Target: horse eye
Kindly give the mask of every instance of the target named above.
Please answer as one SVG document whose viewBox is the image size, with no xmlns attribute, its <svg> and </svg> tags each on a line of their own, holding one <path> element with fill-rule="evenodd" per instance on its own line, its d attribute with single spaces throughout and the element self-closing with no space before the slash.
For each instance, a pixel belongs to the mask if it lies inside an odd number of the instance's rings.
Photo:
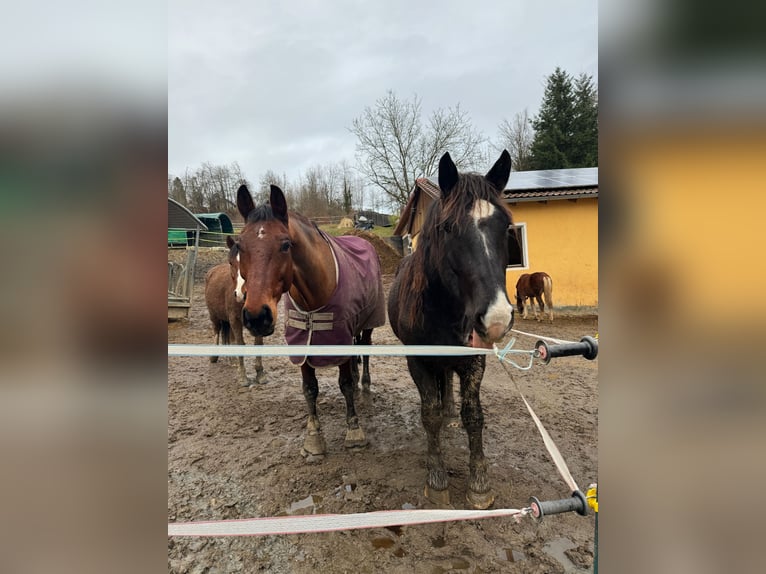
<svg viewBox="0 0 766 574">
<path fill-rule="evenodd" d="M 291 245 L 291 241 L 287 240 L 283 242 L 281 246 L 281 252 L 287 252 L 289 249 Z"/>
</svg>

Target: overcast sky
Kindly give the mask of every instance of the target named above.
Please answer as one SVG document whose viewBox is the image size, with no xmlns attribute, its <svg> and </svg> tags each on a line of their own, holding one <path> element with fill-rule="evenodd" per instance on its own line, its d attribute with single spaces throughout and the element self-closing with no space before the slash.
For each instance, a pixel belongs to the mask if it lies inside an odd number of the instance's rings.
<svg viewBox="0 0 766 574">
<path fill-rule="evenodd" d="M 575 76 L 585 72 L 597 80 L 597 1 L 442 0 L 436 3 L 416 0 L 234 1 L 171 0 L 169 4 L 168 133 L 169 172 L 178 176 L 208 160 L 219 165 L 237 161 L 253 184 L 269 168 L 294 180 L 310 166 L 347 160 L 353 165 L 356 139 L 348 130 L 354 119 L 391 89 L 402 99 L 421 96 L 424 120 L 432 109 L 460 105 L 469 115 L 475 127 L 494 141 L 500 122 L 527 108 L 531 116 L 539 110 L 546 77 L 558 66 Z"/>
</svg>

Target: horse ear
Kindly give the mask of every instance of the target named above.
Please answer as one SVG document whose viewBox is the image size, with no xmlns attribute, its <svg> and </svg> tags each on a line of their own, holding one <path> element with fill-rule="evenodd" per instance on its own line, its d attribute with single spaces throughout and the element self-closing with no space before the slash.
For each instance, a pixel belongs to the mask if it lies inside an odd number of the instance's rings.
<svg viewBox="0 0 766 574">
<path fill-rule="evenodd" d="M 439 168 L 438 179 L 443 198 L 446 198 L 457 183 L 458 179 L 458 171 L 448 152 L 445 152 L 439 163 Z"/>
<path fill-rule="evenodd" d="M 226 238 L 226 244 L 229 249 L 230 249 L 234 246 L 235 242 L 231 235 L 227 235 Z"/>
<path fill-rule="evenodd" d="M 237 195 L 237 205 L 240 213 L 246 221 L 250 212 L 255 208 L 252 197 L 246 185 L 241 185 L 238 190 Z"/>
<path fill-rule="evenodd" d="M 486 175 L 485 178 L 494 186 L 497 191 L 502 192 L 505 188 L 509 178 L 511 169 L 511 157 L 507 150 L 503 150 L 500 157 Z"/>
<path fill-rule="evenodd" d="M 280 188 L 274 184 L 269 187 L 271 191 L 270 196 L 270 203 L 274 216 L 286 223 L 288 222 L 288 213 L 286 200 L 284 194 Z"/>
</svg>

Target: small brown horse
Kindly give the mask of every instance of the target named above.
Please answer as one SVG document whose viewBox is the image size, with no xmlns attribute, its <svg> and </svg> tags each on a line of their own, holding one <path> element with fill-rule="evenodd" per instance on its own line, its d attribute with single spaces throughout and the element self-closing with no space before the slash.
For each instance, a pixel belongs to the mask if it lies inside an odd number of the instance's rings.
<svg viewBox="0 0 766 574">
<path fill-rule="evenodd" d="M 530 274 L 524 274 L 519 277 L 516 286 L 516 299 L 517 311 L 522 314 L 523 319 L 527 319 L 526 300 L 529 299 L 536 320 L 541 321 L 534 304 L 536 300 L 540 309 L 540 313 L 544 315 L 546 303 L 548 305 L 549 317 L 550 321 L 553 322 L 552 279 L 546 272 L 537 272 Z M 543 296 L 545 300 L 543 304 Z"/>
<path fill-rule="evenodd" d="M 486 176 L 458 172 L 448 153 L 439 162 L 438 181 L 442 196 L 427 209 L 416 250 L 401 261 L 389 294 L 388 311 L 391 327 L 398 338 L 407 345 L 439 345 L 489 347 L 503 337 L 513 325 L 513 310 L 505 288 L 505 270 L 509 260 L 508 243 L 512 217 L 501 197 L 511 171 L 511 157 L 505 150 Z M 467 482 L 467 498 L 472 507 L 484 509 L 492 505 L 494 498 L 491 490 L 483 448 L 484 416 L 480 399 L 480 390 L 486 362 L 486 355 L 407 357 L 409 371 L 420 395 L 422 423 L 427 435 L 427 475 L 425 495 L 440 506 L 449 504 L 448 474 L 443 461 L 440 434 L 443 425 L 449 418 L 452 373 L 456 373 L 460 379 L 461 419 L 468 436 L 469 454 L 469 474 Z"/>
<path fill-rule="evenodd" d="M 242 315 L 243 301 L 236 293 L 240 278 L 239 262 L 232 250 L 234 242 L 229 235 L 226 241 L 230 248 L 229 257 L 229 262 L 217 265 L 208 271 L 205 278 L 205 299 L 216 338 L 216 344 L 233 344 L 244 345 Z M 265 383 L 264 372 L 261 357 L 255 357 L 256 376 L 254 380 L 247 377 L 244 361 L 244 357 L 238 357 L 239 382 L 243 386 L 248 386 L 252 383 L 260 384 Z M 263 345 L 263 336 L 255 336 L 255 345 Z M 210 356 L 210 363 L 218 362 L 218 356 Z"/>
<path fill-rule="evenodd" d="M 285 337 L 288 344 L 313 345 L 350 345 L 356 341 L 369 346 L 373 328 L 385 324 L 385 302 L 378 255 L 370 243 L 355 236 L 329 237 L 299 213 L 289 212 L 282 189 L 272 184 L 269 204 L 256 207 L 247 186 L 238 189 L 237 206 L 246 223 L 231 252 L 239 261 L 242 281 L 239 288 L 245 298 L 242 315 L 244 326 L 256 336 L 271 335 L 277 318 L 277 305 L 284 293 L 288 293 L 285 303 L 286 315 Z M 317 414 L 318 383 L 315 368 L 339 366 L 339 386 L 346 402 L 347 431 L 344 444 L 346 448 L 362 447 L 368 443 L 355 411 L 354 393 L 357 382 L 353 373 L 358 361 L 347 356 L 294 356 L 289 359 L 301 368 L 304 395 L 308 410 L 307 433 L 301 453 L 307 458 L 324 455 L 327 450 Z M 366 391 L 370 387 L 369 358 L 365 356 L 362 384 Z"/>
</svg>

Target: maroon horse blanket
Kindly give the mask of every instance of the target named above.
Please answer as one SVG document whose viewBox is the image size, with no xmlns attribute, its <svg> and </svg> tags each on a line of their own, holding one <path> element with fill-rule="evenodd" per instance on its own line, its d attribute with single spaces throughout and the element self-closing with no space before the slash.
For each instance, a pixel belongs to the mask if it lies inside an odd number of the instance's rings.
<svg viewBox="0 0 766 574">
<path fill-rule="evenodd" d="M 379 257 L 370 243 L 363 239 L 355 236 L 332 237 L 321 233 L 330 245 L 335 258 L 337 286 L 329 302 L 323 307 L 310 311 L 302 310 L 288 294 L 285 302 L 286 314 L 285 337 L 288 345 L 352 345 L 354 336 L 364 330 L 382 326 L 385 322 L 385 300 L 381 277 Z M 303 365 L 307 360 L 310 367 L 317 368 L 337 366 L 348 360 L 348 356 L 291 356 L 290 360 L 297 365 Z"/>
</svg>

